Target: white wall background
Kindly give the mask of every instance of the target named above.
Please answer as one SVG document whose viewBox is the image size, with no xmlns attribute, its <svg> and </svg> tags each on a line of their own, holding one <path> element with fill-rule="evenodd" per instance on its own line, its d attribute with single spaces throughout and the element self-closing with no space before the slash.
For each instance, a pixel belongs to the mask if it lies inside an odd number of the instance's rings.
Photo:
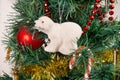
<svg viewBox="0 0 120 80">
<path fill-rule="evenodd" d="M 2 73 L 2 71 L 7 72 L 5 73 L 11 74 L 11 71 L 10 66 L 6 61 L 5 63 L 5 58 L 6 54 L 5 45 L 2 44 L 1 39 L 2 41 L 4 36 L 3 33 L 5 34 L 6 32 L 5 28 L 6 29 L 5 25 L 6 27 L 6 23 L 4 22 L 7 22 L 8 16 L 7 15 L 11 14 L 9 13 L 15 11 L 11 8 L 12 4 L 16 1 L 14 0 L 0 0 L 0 76 Z M 115 15 L 113 16 L 117 17 L 117 20 L 120 20 L 120 8 L 119 10 L 120 6 L 120 0 L 117 0 L 117 3 L 116 3 L 114 11 L 115 11 Z"/>
<path fill-rule="evenodd" d="M 11 13 L 9 12 L 13 12 L 13 9 L 11 8 L 12 4 L 16 1 L 14 0 L 0 0 L 0 75 L 2 75 L 2 71 L 3 71 L 10 74 L 11 72 L 10 64 L 5 61 L 6 52 L 5 47 L 7 45 L 3 45 L 1 39 L 2 41 L 4 36 L 3 33 L 6 34 L 6 26 L 5 28 L 6 24 L 6 21 L 7 23 L 8 15 Z"/>
</svg>

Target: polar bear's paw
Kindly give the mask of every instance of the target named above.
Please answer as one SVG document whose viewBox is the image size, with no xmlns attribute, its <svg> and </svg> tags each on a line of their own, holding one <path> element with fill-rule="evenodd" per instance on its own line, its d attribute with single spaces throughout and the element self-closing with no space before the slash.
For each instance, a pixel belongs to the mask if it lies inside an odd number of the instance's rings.
<svg viewBox="0 0 120 80">
<path fill-rule="evenodd" d="M 45 51 L 50 52 L 56 52 L 56 50 L 52 47 L 48 47 L 47 45 L 44 49 Z"/>
</svg>

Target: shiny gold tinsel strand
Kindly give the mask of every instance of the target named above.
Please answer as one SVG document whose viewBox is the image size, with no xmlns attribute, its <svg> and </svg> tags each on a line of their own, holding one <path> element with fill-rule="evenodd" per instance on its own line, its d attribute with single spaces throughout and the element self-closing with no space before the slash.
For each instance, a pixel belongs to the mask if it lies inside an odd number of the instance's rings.
<svg viewBox="0 0 120 80">
<path fill-rule="evenodd" d="M 8 61 L 10 58 L 10 54 L 11 48 L 9 46 L 7 49 L 6 57 L 6 61 Z"/>
<path fill-rule="evenodd" d="M 12 69 L 13 73 L 13 76 L 14 80 L 19 80 L 19 70 L 17 69 Z"/>
<path fill-rule="evenodd" d="M 97 56 L 96 57 L 96 58 L 101 59 L 102 59 L 102 62 L 105 63 L 112 62 L 113 64 L 114 60 L 114 54 L 113 50 L 106 50 L 105 53 L 102 53 Z M 118 64 L 117 64 L 119 68 L 120 66 L 120 51 L 118 51 L 117 56 L 117 60 Z"/>
<path fill-rule="evenodd" d="M 55 57 L 50 61 L 49 62 L 49 63 L 44 64 L 44 67 L 42 66 L 37 65 L 23 66 L 20 71 L 24 72 L 27 76 L 31 76 L 32 78 L 32 80 L 53 80 L 58 77 L 62 77 L 67 76 L 69 72 L 68 63 L 68 58 L 66 58 L 62 56 L 59 57 L 59 60 L 57 60 L 58 56 L 55 58 Z"/>
</svg>

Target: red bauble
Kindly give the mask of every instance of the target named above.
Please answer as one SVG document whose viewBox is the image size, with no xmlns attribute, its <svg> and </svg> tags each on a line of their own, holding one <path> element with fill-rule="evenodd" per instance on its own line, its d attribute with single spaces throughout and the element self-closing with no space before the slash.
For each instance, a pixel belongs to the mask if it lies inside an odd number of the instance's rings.
<svg viewBox="0 0 120 80">
<path fill-rule="evenodd" d="M 92 10 L 92 15 L 95 15 L 96 14 L 96 10 L 94 10 L 96 9 Z"/>
<path fill-rule="evenodd" d="M 92 22 L 90 20 L 89 22 L 88 20 L 87 25 L 90 26 Z"/>
<path fill-rule="evenodd" d="M 91 20 L 95 19 L 94 18 L 94 15 L 92 15 L 88 18 Z"/>
<path fill-rule="evenodd" d="M 88 29 L 88 26 L 84 26 L 83 29 L 85 31 L 89 30 Z"/>
<path fill-rule="evenodd" d="M 109 11 L 109 14 L 112 15 L 114 14 L 114 11 L 110 10 L 112 11 Z"/>
<path fill-rule="evenodd" d="M 114 9 L 114 5 L 112 3 L 109 7 L 110 9 Z"/>
<path fill-rule="evenodd" d="M 110 3 L 114 3 L 116 1 L 114 0 L 110 0 Z"/>
<path fill-rule="evenodd" d="M 33 48 L 31 49 L 36 49 L 40 47 L 41 47 L 44 42 L 44 40 L 39 38 L 38 39 L 38 35 L 40 35 L 40 33 L 38 33 L 32 34 L 32 32 L 28 30 L 28 28 L 24 26 L 20 28 L 18 32 L 16 38 L 17 36 L 17 40 L 19 45 L 23 45 L 25 47 L 31 46 Z"/>
<path fill-rule="evenodd" d="M 109 20 L 112 21 L 113 19 L 112 15 L 110 18 L 109 16 Z"/>
<path fill-rule="evenodd" d="M 100 0 L 94 0 L 98 3 L 102 1 Z"/>
</svg>

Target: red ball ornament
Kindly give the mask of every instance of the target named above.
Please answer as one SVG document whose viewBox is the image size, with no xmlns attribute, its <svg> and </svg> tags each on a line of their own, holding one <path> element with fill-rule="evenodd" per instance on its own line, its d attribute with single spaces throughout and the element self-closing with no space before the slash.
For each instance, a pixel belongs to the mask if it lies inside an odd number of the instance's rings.
<svg viewBox="0 0 120 80">
<path fill-rule="evenodd" d="M 94 15 L 92 15 L 88 18 L 91 20 L 95 19 L 94 18 Z"/>
<path fill-rule="evenodd" d="M 19 45 L 23 45 L 25 47 L 31 46 L 33 50 L 34 49 L 37 49 L 42 46 L 42 45 L 44 42 L 44 40 L 39 38 L 38 39 L 38 35 L 40 35 L 40 33 L 31 34 L 33 33 L 30 31 L 29 30 L 26 26 L 24 26 L 20 28 L 18 32 L 16 38 L 17 36 L 17 40 Z"/>
<path fill-rule="evenodd" d="M 89 27 L 91 25 L 91 21 L 88 21 L 87 24 Z"/>
<path fill-rule="evenodd" d="M 116 1 L 114 0 L 110 0 L 110 3 L 114 3 Z"/>
<path fill-rule="evenodd" d="M 95 15 L 96 14 L 96 10 L 94 10 L 96 9 L 92 10 L 92 14 Z"/>
<path fill-rule="evenodd" d="M 98 3 L 102 1 L 100 0 L 94 0 Z"/>
<path fill-rule="evenodd" d="M 109 14 L 112 15 L 114 14 L 114 11 L 110 10 L 112 11 L 109 11 Z"/>
<path fill-rule="evenodd" d="M 109 16 L 109 20 L 112 21 L 113 19 L 112 15 L 110 18 Z"/>
<path fill-rule="evenodd" d="M 110 9 L 114 9 L 114 5 L 112 3 L 109 7 Z"/>
<path fill-rule="evenodd" d="M 84 26 L 83 29 L 85 31 L 89 30 L 88 29 L 88 26 Z"/>
</svg>

